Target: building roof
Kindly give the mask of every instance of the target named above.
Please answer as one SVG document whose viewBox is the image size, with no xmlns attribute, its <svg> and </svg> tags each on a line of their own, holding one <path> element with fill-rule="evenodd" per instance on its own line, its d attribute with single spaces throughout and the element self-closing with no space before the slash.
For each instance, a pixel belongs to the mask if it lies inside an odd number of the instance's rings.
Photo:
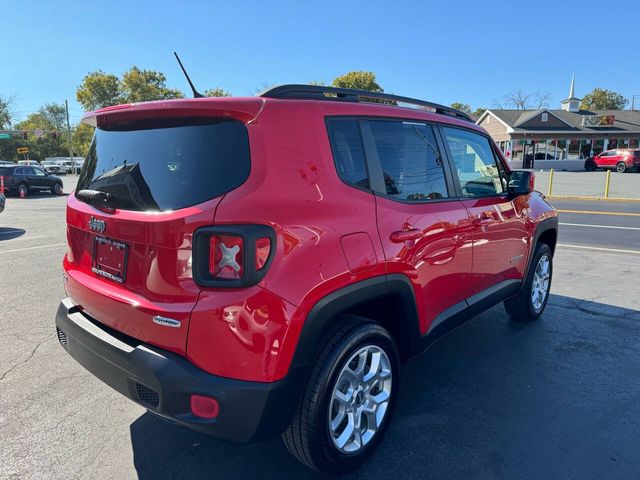
<svg viewBox="0 0 640 480">
<path fill-rule="evenodd" d="M 621 132 L 619 133 L 629 132 L 640 133 L 640 111 L 634 110 L 580 110 L 576 113 L 559 109 L 517 110 L 489 109 L 476 123 L 480 124 L 485 117 L 490 114 L 496 117 L 507 126 L 511 133 L 524 133 L 552 131 L 557 132 L 575 133 Z M 546 111 L 565 123 L 561 126 L 544 127 L 538 126 L 526 126 L 527 122 Z M 582 126 L 583 117 L 595 115 L 615 116 L 615 120 L 613 126 Z"/>
</svg>

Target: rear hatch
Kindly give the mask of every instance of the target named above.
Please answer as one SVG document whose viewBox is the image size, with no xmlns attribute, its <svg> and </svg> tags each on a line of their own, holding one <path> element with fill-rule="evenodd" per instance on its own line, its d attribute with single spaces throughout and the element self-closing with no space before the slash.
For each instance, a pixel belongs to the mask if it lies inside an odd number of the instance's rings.
<svg viewBox="0 0 640 480">
<path fill-rule="evenodd" d="M 184 355 L 190 316 L 201 290 L 191 275 L 191 240 L 194 229 L 213 224 L 216 207 L 224 194 L 242 184 L 250 173 L 249 141 L 245 122 L 212 110 L 207 116 L 190 117 L 184 112 L 171 111 L 174 116 L 167 117 L 166 110 L 141 112 L 132 107 L 132 115 L 118 114 L 113 122 L 99 116 L 95 134 L 75 191 L 69 198 L 67 213 L 68 254 L 65 258 L 66 290 L 73 301 L 98 321 L 130 336 Z"/>
</svg>

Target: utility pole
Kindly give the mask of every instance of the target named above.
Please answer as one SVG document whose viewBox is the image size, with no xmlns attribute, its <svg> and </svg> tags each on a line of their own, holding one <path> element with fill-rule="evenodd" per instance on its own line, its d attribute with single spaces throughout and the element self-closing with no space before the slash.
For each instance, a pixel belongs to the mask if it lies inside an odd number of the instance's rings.
<svg viewBox="0 0 640 480">
<path fill-rule="evenodd" d="M 635 105 L 635 100 L 636 98 L 640 98 L 640 95 L 632 95 L 632 103 L 631 110 L 636 110 Z"/>
<path fill-rule="evenodd" d="M 73 155 L 72 141 L 70 124 L 69 117 L 68 102 L 65 98 L 65 106 L 66 114 L 67 128 L 68 138 L 70 157 L 72 168 L 72 172 L 75 176 L 76 172 L 76 168 Z"/>
</svg>

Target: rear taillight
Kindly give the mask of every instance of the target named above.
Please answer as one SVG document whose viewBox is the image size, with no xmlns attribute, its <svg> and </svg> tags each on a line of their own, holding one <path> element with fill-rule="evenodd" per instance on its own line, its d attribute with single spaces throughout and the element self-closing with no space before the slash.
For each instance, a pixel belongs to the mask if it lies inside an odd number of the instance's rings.
<svg viewBox="0 0 640 480">
<path fill-rule="evenodd" d="M 243 250 L 244 246 L 242 237 L 225 235 L 214 235 L 210 236 L 209 245 L 209 272 L 212 277 L 217 278 L 241 279 L 243 274 Z"/>
<path fill-rule="evenodd" d="M 226 225 L 200 228 L 194 233 L 193 250 L 193 274 L 195 282 L 203 286 L 218 287 L 244 287 L 254 285 L 262 280 L 275 253 L 276 238 L 274 229 L 264 225 Z"/>
</svg>

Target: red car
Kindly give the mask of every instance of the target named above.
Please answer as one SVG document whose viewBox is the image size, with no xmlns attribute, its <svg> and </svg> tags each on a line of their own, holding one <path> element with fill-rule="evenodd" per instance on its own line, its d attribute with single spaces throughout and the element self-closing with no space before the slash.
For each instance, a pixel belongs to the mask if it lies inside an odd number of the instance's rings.
<svg viewBox="0 0 640 480">
<path fill-rule="evenodd" d="M 614 169 L 618 172 L 622 173 L 626 171 L 633 170 L 640 173 L 640 150 L 636 149 L 617 149 L 613 150 L 607 150 L 589 159 L 585 163 L 585 169 L 589 171 L 593 171 L 597 169 Z"/>
<path fill-rule="evenodd" d="M 370 455 L 388 428 L 398 395 L 401 363 L 415 356 L 454 327 L 501 301 L 516 319 L 538 319 L 548 302 L 558 225 L 557 213 L 533 187 L 533 173 L 511 170 L 489 136 L 464 113 L 437 104 L 398 96 L 321 86 L 289 85 L 274 88 L 255 98 L 180 99 L 110 107 L 88 114 L 84 121 L 97 127 L 94 140 L 67 209 L 68 250 L 63 261 L 66 294 L 56 314 L 57 338 L 70 355 L 101 380 L 158 416 L 237 445 L 280 434 L 290 452 L 309 467 L 328 473 L 354 469 Z"/>
</svg>

